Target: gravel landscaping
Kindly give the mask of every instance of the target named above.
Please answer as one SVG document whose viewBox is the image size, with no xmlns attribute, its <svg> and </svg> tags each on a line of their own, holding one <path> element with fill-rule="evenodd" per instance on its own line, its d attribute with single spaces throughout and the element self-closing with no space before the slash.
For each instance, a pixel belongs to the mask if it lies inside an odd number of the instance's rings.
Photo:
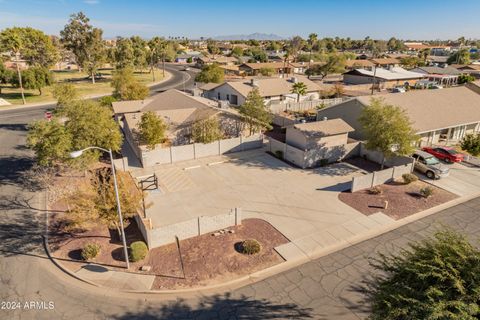
<svg viewBox="0 0 480 320">
<path fill-rule="evenodd" d="M 409 184 L 404 184 L 401 182 L 393 182 L 377 186 L 381 189 L 381 194 L 370 194 L 368 189 L 361 190 L 353 193 L 347 191 L 339 194 L 339 199 L 343 202 L 364 214 L 368 215 L 381 212 L 396 220 L 398 220 L 411 215 L 457 198 L 457 196 L 445 190 L 422 181 L 417 181 Z M 422 188 L 428 187 L 433 188 L 433 195 L 427 198 L 422 197 L 419 192 Z M 388 206 L 384 210 L 385 201 L 388 201 Z"/>
</svg>

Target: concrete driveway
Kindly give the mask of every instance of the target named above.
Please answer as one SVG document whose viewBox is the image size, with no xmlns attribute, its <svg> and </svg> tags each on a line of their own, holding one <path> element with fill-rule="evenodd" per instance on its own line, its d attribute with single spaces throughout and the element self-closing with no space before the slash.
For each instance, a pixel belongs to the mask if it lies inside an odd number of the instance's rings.
<svg viewBox="0 0 480 320">
<path fill-rule="evenodd" d="M 307 255 L 319 247 L 330 245 L 368 231 L 392 220 L 381 213 L 367 217 L 337 199 L 339 192 L 346 190 L 353 176 L 363 174 L 362 170 L 349 164 L 341 163 L 312 170 L 304 170 L 292 167 L 280 160 L 262 151 L 251 151 L 227 155 L 219 156 L 155 167 L 153 170 L 158 177 L 160 191 L 150 192 L 147 201 L 154 203 L 147 210 L 147 217 L 151 218 L 154 228 L 177 223 L 201 216 L 210 216 L 227 213 L 234 207 L 242 208 L 243 218 L 260 218 L 269 222 L 294 243 L 278 250 L 286 259 L 302 254 Z M 153 173 L 144 169 L 133 172 L 136 177 Z"/>
<path fill-rule="evenodd" d="M 419 175 L 421 178 L 430 183 L 460 196 L 467 196 L 476 194 L 480 193 L 480 168 L 472 165 L 455 163 L 453 164 L 444 164 L 450 168 L 450 173 L 448 177 L 437 180 L 431 180 L 427 178 L 422 175 Z"/>
</svg>

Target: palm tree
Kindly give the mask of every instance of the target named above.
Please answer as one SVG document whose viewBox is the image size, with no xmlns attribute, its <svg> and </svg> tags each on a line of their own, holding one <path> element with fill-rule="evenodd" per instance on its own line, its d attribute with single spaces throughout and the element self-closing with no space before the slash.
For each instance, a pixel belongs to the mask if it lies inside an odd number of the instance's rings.
<svg viewBox="0 0 480 320">
<path fill-rule="evenodd" d="M 316 42 L 318 38 L 318 36 L 316 33 L 312 33 L 308 36 L 309 54 L 309 61 L 308 68 L 310 68 L 311 64 L 312 57 L 312 53 L 313 47 Z"/>
<path fill-rule="evenodd" d="M 293 84 L 291 91 L 291 93 L 297 94 L 297 102 L 301 101 L 300 100 L 300 96 L 305 95 L 307 91 L 307 87 L 305 83 L 301 82 L 297 82 Z"/>
</svg>

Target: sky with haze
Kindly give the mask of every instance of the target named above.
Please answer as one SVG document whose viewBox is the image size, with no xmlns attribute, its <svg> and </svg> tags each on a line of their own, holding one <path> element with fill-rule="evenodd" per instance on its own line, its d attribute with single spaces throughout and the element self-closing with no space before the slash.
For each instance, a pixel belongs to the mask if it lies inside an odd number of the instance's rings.
<svg viewBox="0 0 480 320">
<path fill-rule="evenodd" d="M 184 36 L 190 38 L 210 37 L 226 35 L 260 33 L 271 33 L 286 37 L 297 35 L 305 37 L 311 32 L 315 32 L 321 37 L 350 37 L 354 39 L 362 39 L 368 36 L 377 39 L 387 39 L 392 36 L 403 39 L 456 39 L 461 36 L 468 38 L 480 38 L 480 0 L 405 0 L 399 1 L 383 0 L 258 0 L 254 1 L 248 0 L 235 1 L 227 0 L 179 1 L 149 0 L 0 0 L 0 29 L 13 26 L 29 26 L 40 29 L 49 34 L 58 34 L 66 23 L 71 13 L 82 11 L 89 17 L 94 25 L 103 29 L 105 38 L 136 35 L 148 38 L 156 35 L 163 36 Z"/>
</svg>

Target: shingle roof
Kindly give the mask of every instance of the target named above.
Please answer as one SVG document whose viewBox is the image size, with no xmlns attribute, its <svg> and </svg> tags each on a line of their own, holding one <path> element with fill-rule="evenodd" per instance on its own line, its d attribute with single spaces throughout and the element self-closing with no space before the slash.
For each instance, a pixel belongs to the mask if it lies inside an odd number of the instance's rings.
<svg viewBox="0 0 480 320">
<path fill-rule="evenodd" d="M 299 124 L 295 124 L 294 127 L 303 133 L 308 137 L 321 137 L 339 134 L 355 131 L 350 125 L 340 118 L 335 119 L 312 122 Z"/>
<path fill-rule="evenodd" d="M 290 94 L 294 83 L 291 79 L 279 78 L 268 78 L 266 79 L 255 79 L 256 85 L 262 97 L 274 96 Z M 252 91 L 254 87 L 252 86 L 251 82 L 237 81 L 226 82 L 224 85 L 228 85 L 237 91 L 237 92 L 246 97 L 250 91 Z M 303 82 L 307 87 L 307 92 L 317 92 L 321 89 L 317 84 L 305 77 L 297 76 L 297 82 Z"/>
<path fill-rule="evenodd" d="M 435 74 L 454 75 L 458 75 L 462 74 L 457 69 L 450 66 L 443 67 L 433 66 L 426 66 L 422 67 L 419 67 L 415 69 L 421 70 L 428 74 Z"/>
<path fill-rule="evenodd" d="M 401 62 L 398 59 L 394 58 L 375 58 L 370 60 L 375 64 L 379 65 L 390 64 L 398 64 Z"/>
<path fill-rule="evenodd" d="M 480 95 L 469 89 L 463 86 L 457 87 L 434 90 L 415 90 L 404 93 L 395 93 L 376 95 L 375 98 L 383 98 L 386 103 L 397 106 L 405 110 L 407 114 L 413 123 L 414 128 L 420 133 L 461 125 L 480 122 Z M 356 98 L 364 105 L 369 105 L 371 97 L 365 96 Z"/>
<path fill-rule="evenodd" d="M 258 70 L 264 68 L 269 68 L 278 69 L 286 67 L 284 66 L 286 65 L 282 62 L 269 62 L 265 63 L 245 63 L 239 66 L 240 67 L 246 67 L 254 70 Z"/>
<path fill-rule="evenodd" d="M 371 61 L 367 60 L 347 60 L 346 59 L 345 64 L 348 68 L 358 67 L 360 68 L 369 67 L 373 67 L 374 65 Z"/>
</svg>

